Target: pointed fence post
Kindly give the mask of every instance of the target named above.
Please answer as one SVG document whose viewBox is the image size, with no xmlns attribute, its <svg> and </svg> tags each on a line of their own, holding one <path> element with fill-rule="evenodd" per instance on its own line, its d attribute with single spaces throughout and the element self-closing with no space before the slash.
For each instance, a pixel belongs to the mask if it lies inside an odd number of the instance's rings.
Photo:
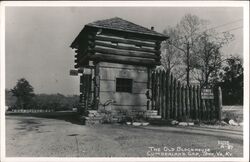
<svg viewBox="0 0 250 162">
<path fill-rule="evenodd" d="M 183 109 L 182 107 L 183 111 L 182 116 L 185 117 L 187 116 L 187 103 L 186 98 L 187 100 L 186 96 L 187 98 L 186 94 L 187 96 L 187 90 L 185 85 L 182 86 L 183 90 L 183 96 L 182 100 L 183 104 Z"/>
<path fill-rule="evenodd" d="M 199 96 L 198 98 L 199 94 L 199 86 L 195 86 L 195 99 L 196 111 L 195 109 L 196 113 L 195 112 L 196 115 L 196 119 L 199 119 Z"/>
<path fill-rule="evenodd" d="M 174 103 L 173 108 L 174 112 L 173 110 L 174 119 L 178 118 L 177 117 L 177 81 L 174 77 L 174 91 L 173 89 L 174 93 Z"/>
<path fill-rule="evenodd" d="M 206 106 L 205 101 L 206 100 L 202 99 L 202 120 L 207 120 Z"/>
<path fill-rule="evenodd" d="M 161 85 L 162 81 L 162 70 L 159 70 L 158 75 L 158 80 L 157 85 L 158 83 L 157 87 L 158 91 L 158 115 L 162 116 L 162 87 L 161 89 L 162 83 Z"/>
<path fill-rule="evenodd" d="M 213 119 L 217 120 L 217 117 L 216 112 L 217 114 L 216 109 L 216 90 L 214 86 L 212 90 L 213 90 L 213 99 L 211 99 L 212 109 L 212 115 L 213 113 L 212 118 Z"/>
<path fill-rule="evenodd" d="M 214 119 L 214 115 L 213 111 L 214 113 L 213 108 L 213 102 L 212 101 L 214 100 L 210 99 L 209 102 L 210 100 L 210 110 L 211 114 L 210 117 L 212 121 Z"/>
<path fill-rule="evenodd" d="M 161 76 L 161 72 L 159 70 L 156 72 L 157 82 L 157 95 L 156 102 L 157 100 L 156 104 L 157 102 L 157 107 L 156 108 L 158 113 L 156 114 L 161 115 L 161 107 L 160 103 L 161 105 L 160 99 L 161 101 L 160 92 L 161 92 L 160 87 Z"/>
<path fill-rule="evenodd" d="M 186 86 L 186 98 L 187 104 L 186 111 L 186 115 L 189 120 L 190 117 L 190 96 L 189 89 L 190 91 L 189 86 Z"/>
<path fill-rule="evenodd" d="M 166 118 L 169 119 L 170 119 L 170 75 L 169 70 L 166 74 Z"/>
<path fill-rule="evenodd" d="M 174 112 L 174 85 L 173 76 L 171 73 L 170 78 L 170 118 L 173 119 L 174 118 L 174 114 L 173 116 Z"/>
<path fill-rule="evenodd" d="M 210 107 L 211 109 L 209 99 L 206 99 L 206 103 L 207 113 L 208 117 L 207 117 L 210 122 L 211 118 L 211 112 L 209 111 L 211 111 Z"/>
<path fill-rule="evenodd" d="M 221 116 L 222 106 L 222 94 L 221 87 L 218 87 L 218 120 L 221 121 L 221 118 L 222 114 Z"/>
<path fill-rule="evenodd" d="M 201 117 L 201 94 L 200 90 L 201 92 L 200 87 L 201 86 L 197 86 L 197 109 L 198 107 L 197 113 L 197 117 L 200 121 Z"/>
<path fill-rule="evenodd" d="M 193 119 L 193 90 L 191 84 L 189 87 L 189 91 L 190 97 L 189 95 L 190 105 L 190 118 Z"/>
<path fill-rule="evenodd" d="M 166 108 L 167 110 L 166 106 L 167 108 L 166 101 L 166 86 L 167 88 L 166 84 L 167 86 L 166 81 L 166 73 L 167 72 L 163 71 L 162 80 L 162 88 L 161 86 L 162 92 L 162 116 L 164 120 L 166 117 Z"/>
<path fill-rule="evenodd" d="M 184 86 L 182 84 L 181 87 L 181 111 L 180 109 L 181 115 L 180 115 L 182 119 L 184 115 L 184 110 L 185 100 L 184 96 L 185 96 Z"/>
<path fill-rule="evenodd" d="M 156 83 L 155 76 L 155 71 L 156 70 L 152 71 L 152 76 L 151 81 L 152 79 L 151 83 L 152 91 L 152 96 L 151 103 L 152 101 L 151 107 L 152 105 L 151 110 L 154 110 L 155 108 L 155 81 Z"/>
<path fill-rule="evenodd" d="M 193 119 L 196 119 L 197 117 L 197 100 L 196 96 L 197 98 L 196 86 L 193 86 L 192 91 L 193 89 Z"/>
<path fill-rule="evenodd" d="M 182 95 L 181 90 L 181 86 L 180 81 L 178 81 L 178 84 L 177 93 L 178 91 L 177 95 L 178 93 L 177 98 L 177 106 L 178 104 L 177 111 L 177 117 L 180 118 L 181 116 L 181 93 Z"/>
<path fill-rule="evenodd" d="M 206 120 L 209 120 L 209 108 L 207 103 L 207 99 L 204 99 L 205 107 L 205 116 Z"/>
</svg>

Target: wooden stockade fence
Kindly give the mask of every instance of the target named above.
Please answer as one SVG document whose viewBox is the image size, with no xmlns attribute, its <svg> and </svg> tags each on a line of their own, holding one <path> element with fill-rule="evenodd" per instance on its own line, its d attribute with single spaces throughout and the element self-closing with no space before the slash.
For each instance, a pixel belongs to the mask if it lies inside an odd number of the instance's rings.
<svg viewBox="0 0 250 162">
<path fill-rule="evenodd" d="M 152 110 L 158 110 L 158 115 L 162 115 L 160 116 L 164 119 L 168 119 L 183 120 L 189 119 L 206 121 L 213 120 L 221 120 L 221 111 L 222 105 L 221 100 L 222 100 L 220 87 L 209 89 L 201 89 L 200 86 L 196 86 L 190 85 L 189 87 L 181 82 L 176 80 L 171 73 L 164 71 L 166 70 L 160 70 L 158 69 L 152 72 Z"/>
</svg>

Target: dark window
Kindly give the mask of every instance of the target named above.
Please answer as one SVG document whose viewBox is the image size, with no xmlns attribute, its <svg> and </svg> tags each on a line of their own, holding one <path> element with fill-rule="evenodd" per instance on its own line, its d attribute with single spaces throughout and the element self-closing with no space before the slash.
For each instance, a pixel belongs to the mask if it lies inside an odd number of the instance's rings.
<svg viewBox="0 0 250 162">
<path fill-rule="evenodd" d="M 116 92 L 127 92 L 132 93 L 132 87 L 133 81 L 132 79 L 122 78 L 116 78 Z"/>
</svg>

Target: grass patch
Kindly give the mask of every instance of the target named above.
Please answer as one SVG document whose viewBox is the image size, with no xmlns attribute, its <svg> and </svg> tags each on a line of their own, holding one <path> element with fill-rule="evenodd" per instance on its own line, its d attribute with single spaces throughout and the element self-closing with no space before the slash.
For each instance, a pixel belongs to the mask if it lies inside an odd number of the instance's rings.
<svg viewBox="0 0 250 162">
<path fill-rule="evenodd" d="M 224 121 L 232 119 L 237 122 L 240 123 L 238 122 L 243 122 L 243 106 L 223 106 L 222 113 L 222 118 Z"/>
</svg>

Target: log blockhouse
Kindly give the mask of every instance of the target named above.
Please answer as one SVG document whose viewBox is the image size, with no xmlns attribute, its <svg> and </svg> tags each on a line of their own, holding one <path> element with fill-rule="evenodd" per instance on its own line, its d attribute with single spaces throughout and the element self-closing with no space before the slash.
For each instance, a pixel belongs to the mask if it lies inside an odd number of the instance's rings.
<svg viewBox="0 0 250 162">
<path fill-rule="evenodd" d="M 160 65 L 160 46 L 162 41 L 168 39 L 167 36 L 125 20 L 116 17 L 87 24 L 75 39 L 71 45 L 71 48 L 75 49 L 75 68 L 84 72 L 80 77 L 80 101 L 84 109 L 88 109 L 97 110 L 102 108 L 108 102 L 113 102 L 112 109 L 125 109 L 150 110 L 151 108 L 151 72 L 158 65 Z"/>
</svg>

